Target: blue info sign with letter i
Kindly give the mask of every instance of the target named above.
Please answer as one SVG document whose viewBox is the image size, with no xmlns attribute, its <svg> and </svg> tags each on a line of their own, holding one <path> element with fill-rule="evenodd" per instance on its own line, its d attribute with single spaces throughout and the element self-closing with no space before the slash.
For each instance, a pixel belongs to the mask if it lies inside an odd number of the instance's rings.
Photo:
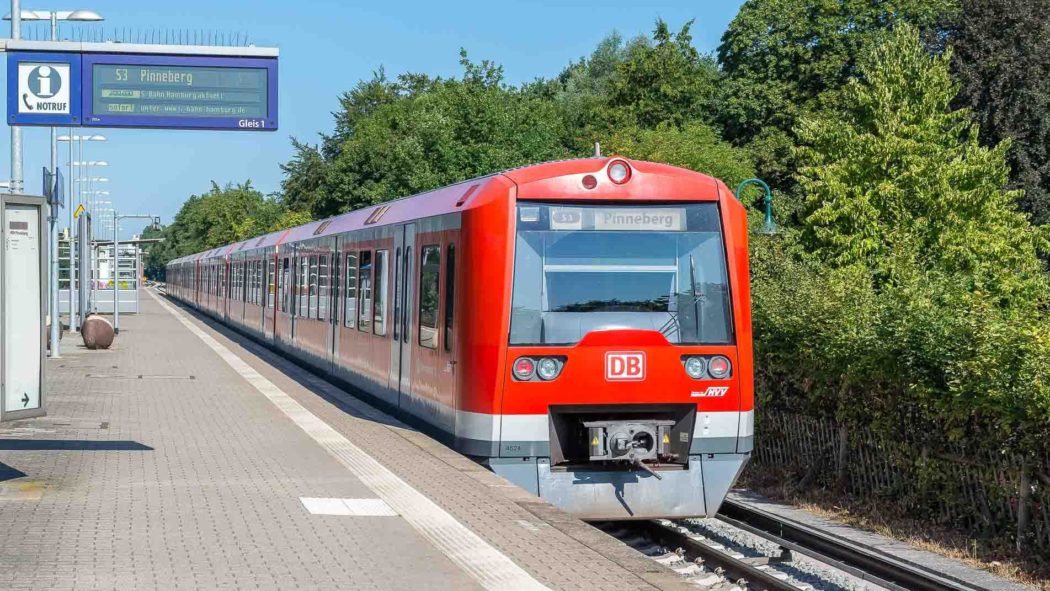
<svg viewBox="0 0 1050 591">
<path fill-rule="evenodd" d="M 8 123 L 18 125 L 55 125 L 76 126 L 81 124 L 81 79 L 80 55 L 71 53 L 9 52 L 8 57 Z"/>
</svg>

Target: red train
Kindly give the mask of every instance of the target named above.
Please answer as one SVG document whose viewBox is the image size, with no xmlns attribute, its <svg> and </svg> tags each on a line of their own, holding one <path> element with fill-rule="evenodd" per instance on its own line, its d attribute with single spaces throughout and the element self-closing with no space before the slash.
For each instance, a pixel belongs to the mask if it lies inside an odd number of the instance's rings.
<svg viewBox="0 0 1050 591">
<path fill-rule="evenodd" d="M 617 519 L 713 515 L 749 457 L 753 438 L 753 392 L 746 212 L 721 181 L 688 170 L 616 157 L 553 162 L 515 169 L 174 260 L 166 268 L 169 294 L 433 427 L 458 451 L 475 457 L 515 483 L 586 519 Z"/>
</svg>

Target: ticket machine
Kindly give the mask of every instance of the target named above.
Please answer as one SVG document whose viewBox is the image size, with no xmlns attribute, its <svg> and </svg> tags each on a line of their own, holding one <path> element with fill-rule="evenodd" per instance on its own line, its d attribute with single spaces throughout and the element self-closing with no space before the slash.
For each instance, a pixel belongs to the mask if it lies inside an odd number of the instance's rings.
<svg viewBox="0 0 1050 591">
<path fill-rule="evenodd" d="M 47 255 L 48 249 L 46 200 L 41 197 L 1 194 L 0 199 L 0 222 L 3 245 L 0 254 L 0 421 L 45 415 L 44 397 L 47 297 Z"/>
</svg>

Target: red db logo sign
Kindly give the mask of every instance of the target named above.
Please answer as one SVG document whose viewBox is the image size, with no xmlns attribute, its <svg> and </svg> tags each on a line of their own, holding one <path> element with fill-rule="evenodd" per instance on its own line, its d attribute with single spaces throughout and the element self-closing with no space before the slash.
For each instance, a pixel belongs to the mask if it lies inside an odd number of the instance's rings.
<svg viewBox="0 0 1050 591">
<path fill-rule="evenodd" d="M 608 381 L 640 381 L 645 379 L 645 352 L 607 352 L 605 358 L 605 376 Z"/>
</svg>

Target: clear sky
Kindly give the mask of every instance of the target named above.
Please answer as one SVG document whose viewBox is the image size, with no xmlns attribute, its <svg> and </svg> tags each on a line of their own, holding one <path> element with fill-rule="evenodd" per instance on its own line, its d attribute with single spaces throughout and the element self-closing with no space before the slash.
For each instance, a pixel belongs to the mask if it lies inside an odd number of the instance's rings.
<svg viewBox="0 0 1050 591">
<path fill-rule="evenodd" d="M 98 129 L 109 141 L 85 143 L 85 159 L 107 161 L 111 165 L 97 174 L 111 179 L 105 187 L 119 212 L 156 213 L 168 224 L 188 195 L 207 191 L 211 182 L 250 181 L 265 194 L 280 189 L 280 164 L 291 156 L 290 136 L 314 142 L 318 133 L 330 131 L 338 95 L 383 65 L 390 76 L 407 71 L 450 76 L 459 75 L 458 52 L 464 46 L 473 60 L 491 59 L 503 65 L 509 83 L 556 75 L 567 63 L 590 53 L 600 40 L 615 29 L 626 37 L 650 33 L 657 18 L 664 18 L 675 31 L 688 19 L 695 19 L 694 43 L 701 52 L 714 51 L 726 26 L 738 10 L 741 0 L 678 0 L 589 2 L 582 0 L 530 2 L 511 1 L 429 2 L 424 0 L 352 2 L 332 0 L 271 1 L 185 0 L 178 2 L 143 2 L 139 0 L 77 0 L 71 5 L 48 5 L 54 0 L 23 0 L 23 9 L 92 9 L 106 17 L 105 23 L 85 26 L 93 30 L 104 29 L 105 37 L 162 30 L 243 33 L 258 46 L 277 46 L 280 50 L 279 131 L 270 133 Z M 41 168 L 49 163 L 48 132 L 45 128 L 23 128 L 24 172 L 27 192 L 40 193 Z M 9 132 L 0 129 L 0 174 L 9 179 Z M 38 38 L 48 35 L 44 24 L 25 23 L 22 36 Z M 68 39 L 79 25 L 62 24 L 60 36 Z M 124 222 L 125 237 L 141 228 L 137 221 Z M 60 162 L 65 173 L 66 144 L 60 144 Z M 0 76 L 0 85 L 6 87 L 6 77 Z"/>
</svg>

